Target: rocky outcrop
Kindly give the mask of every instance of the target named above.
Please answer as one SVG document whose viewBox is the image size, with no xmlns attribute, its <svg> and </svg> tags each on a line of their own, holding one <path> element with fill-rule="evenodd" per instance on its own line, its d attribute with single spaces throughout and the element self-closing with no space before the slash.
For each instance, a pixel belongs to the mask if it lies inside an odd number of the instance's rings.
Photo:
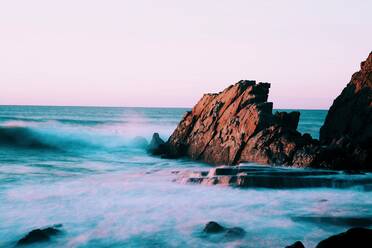
<svg viewBox="0 0 372 248">
<path fill-rule="evenodd" d="M 162 153 L 161 147 L 162 148 L 165 144 L 165 143 L 160 137 L 159 133 L 154 133 L 151 140 L 149 146 L 148 144 L 147 150 L 151 153 L 157 155 Z"/>
<path fill-rule="evenodd" d="M 169 139 L 164 149 L 164 154 L 169 157 L 189 156 L 193 159 L 200 160 L 214 164 L 234 164 L 249 161 L 267 164 L 281 164 L 292 165 L 297 152 L 316 142 L 308 134 L 302 135 L 296 130 L 299 120 L 300 112 L 282 112 L 272 113 L 273 106 L 272 102 L 267 102 L 270 84 L 266 83 L 257 83 L 253 81 L 241 81 L 217 94 L 205 94 L 191 111 L 186 113 L 179 125 Z M 308 164 L 300 164 L 305 167 Z"/>
<path fill-rule="evenodd" d="M 240 81 L 217 94 L 205 94 L 192 110 L 187 112 L 167 142 L 154 149 L 155 153 L 170 158 L 185 156 L 217 165 L 225 164 L 230 165 L 246 162 L 303 167 L 314 167 L 336 169 L 372 169 L 372 119 L 371 104 L 372 56 L 371 54 L 366 61 L 362 63 L 361 70 L 354 74 L 351 81 L 334 103 L 329 112 L 325 123 L 321 130 L 320 141 L 314 139 L 308 134 L 302 134 L 297 131 L 300 113 L 296 112 L 287 113 L 283 112 L 272 113 L 273 105 L 268 99 L 270 84 L 244 80 Z"/>
<path fill-rule="evenodd" d="M 287 248 L 305 248 L 305 247 L 301 241 L 298 241 L 294 243 L 291 245 L 285 247 Z"/>
<path fill-rule="evenodd" d="M 344 154 L 336 166 L 341 167 L 352 164 L 354 168 L 363 168 L 372 169 L 372 52 L 365 61 L 361 63 L 361 69 L 353 75 L 349 84 L 344 89 L 340 95 L 334 101 L 328 112 L 325 122 L 320 131 L 320 142 L 325 145 L 338 154 Z"/>
<path fill-rule="evenodd" d="M 357 186 L 368 190 L 372 182 L 372 178 L 358 175 L 349 175 L 345 177 L 346 172 L 342 172 L 325 170 L 311 170 L 303 169 L 293 170 L 277 167 L 256 166 L 248 165 L 242 165 L 238 166 L 223 166 L 215 167 L 207 171 L 187 171 L 179 172 L 175 181 L 182 184 L 193 184 L 230 186 L 244 188 L 263 188 L 282 189 L 305 188 L 317 188 L 321 187 L 338 188 L 348 188 Z"/>
<path fill-rule="evenodd" d="M 60 234 L 63 232 L 59 229 L 63 226 L 60 224 L 56 225 L 42 229 L 36 229 L 31 231 L 24 237 L 17 242 L 18 247 L 19 246 L 28 245 L 36 243 L 50 241 L 52 237 Z"/>
<path fill-rule="evenodd" d="M 372 231 L 371 229 L 363 228 L 352 228 L 345 232 L 337 235 L 332 236 L 320 242 L 316 247 L 317 248 L 323 248 L 346 247 L 351 247 L 349 248 L 356 247 L 364 248 L 371 247 L 372 245 Z"/>
</svg>

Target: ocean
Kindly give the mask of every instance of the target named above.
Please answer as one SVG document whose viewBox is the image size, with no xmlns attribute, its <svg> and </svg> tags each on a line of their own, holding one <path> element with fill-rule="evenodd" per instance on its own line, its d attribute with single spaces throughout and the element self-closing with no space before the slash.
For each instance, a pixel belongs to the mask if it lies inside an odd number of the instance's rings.
<svg viewBox="0 0 372 248">
<path fill-rule="evenodd" d="M 347 188 L 330 187 L 316 188 L 250 188 L 242 189 L 230 187 L 182 184 L 175 182 L 175 171 L 192 170 L 208 170 L 210 165 L 185 159 L 170 160 L 152 156 L 147 153 L 144 146 L 136 137 L 143 137 L 150 141 L 152 134 L 157 131 L 164 140 L 169 137 L 187 109 L 171 108 L 64 107 L 30 106 L 0 106 L 0 247 L 14 247 L 17 241 L 33 229 L 62 224 L 63 234 L 45 243 L 36 244 L 30 247 L 284 247 L 300 239 L 308 247 L 314 247 L 319 241 L 355 225 L 371 226 L 372 214 L 372 185 L 363 185 Z M 216 221 L 227 226 L 238 226 L 246 229 L 246 236 L 238 240 L 229 240 L 219 235 L 206 235 L 201 231 L 208 221 Z M 301 110 L 299 131 L 309 133 L 316 138 L 327 112 L 323 110 Z M 347 177 L 371 178 L 371 173 L 357 175 L 343 175 Z M 248 164 L 253 167 L 262 165 Z"/>
</svg>

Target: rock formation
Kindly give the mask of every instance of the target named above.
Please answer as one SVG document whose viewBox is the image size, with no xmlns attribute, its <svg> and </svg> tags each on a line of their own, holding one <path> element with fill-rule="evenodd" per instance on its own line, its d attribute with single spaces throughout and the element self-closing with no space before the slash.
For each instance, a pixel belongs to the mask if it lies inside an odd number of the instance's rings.
<svg viewBox="0 0 372 248">
<path fill-rule="evenodd" d="M 294 243 L 291 245 L 285 247 L 287 248 L 305 248 L 305 247 L 301 241 L 298 241 Z"/>
<path fill-rule="evenodd" d="M 317 248 L 323 248 L 344 247 L 357 247 L 364 248 L 371 247 L 372 245 L 372 231 L 371 229 L 363 228 L 352 228 L 345 232 L 337 235 L 332 236 L 320 242 L 316 247 Z"/>
<path fill-rule="evenodd" d="M 349 84 L 345 87 L 340 96 L 335 99 L 327 115 L 325 122 L 320 131 L 320 142 L 343 156 L 342 162 L 347 166 L 351 164 L 356 168 L 367 168 L 372 169 L 372 52 L 365 61 L 361 63 L 361 70 L 357 72 L 353 75 Z M 338 167 L 342 167 L 341 163 Z"/>
<path fill-rule="evenodd" d="M 272 113 L 273 103 L 267 102 L 270 84 L 244 80 L 240 81 L 217 94 L 205 94 L 192 110 L 187 112 L 167 142 L 154 149 L 158 155 L 173 158 L 185 156 L 217 165 L 225 164 L 232 165 L 246 162 L 303 167 L 315 167 L 337 169 L 371 169 L 372 143 L 371 81 L 372 54 L 362 63 L 361 70 L 353 75 L 352 80 L 339 97 L 335 101 L 329 112 L 327 119 L 321 131 L 321 144 L 308 134 L 300 134 L 297 130 L 300 114 L 299 112 L 282 112 Z"/>
<path fill-rule="evenodd" d="M 286 113 L 282 112 L 272 113 L 273 103 L 267 102 L 270 84 L 266 83 L 257 83 L 253 81 L 241 81 L 217 94 L 205 94 L 191 111 L 186 114 L 167 142 L 166 155 L 173 157 L 188 156 L 194 159 L 214 164 L 235 164 L 247 161 L 269 164 L 293 164 L 293 159 L 296 151 L 313 142 L 309 134 L 302 135 L 296 130 L 299 119 L 299 112 Z"/>
<path fill-rule="evenodd" d="M 60 224 L 42 229 L 36 229 L 31 231 L 24 237 L 17 242 L 17 245 L 20 246 L 32 244 L 42 242 L 50 241 L 51 237 L 61 234 L 63 232 L 59 229 L 63 226 Z"/>
<path fill-rule="evenodd" d="M 345 178 L 345 172 L 341 171 L 319 170 L 307 170 L 303 169 L 293 170 L 289 170 L 285 168 L 277 167 L 275 168 L 263 166 L 241 165 L 237 166 L 221 166 L 215 167 L 207 171 L 183 171 L 178 173 L 177 177 L 174 181 L 183 184 L 219 185 L 245 188 L 270 188 L 274 189 L 315 188 L 323 187 L 336 188 L 348 188 L 357 186 L 363 189 L 369 190 L 368 189 L 372 183 L 372 179 L 370 178 L 360 177 L 360 175 L 350 175 Z"/>
</svg>

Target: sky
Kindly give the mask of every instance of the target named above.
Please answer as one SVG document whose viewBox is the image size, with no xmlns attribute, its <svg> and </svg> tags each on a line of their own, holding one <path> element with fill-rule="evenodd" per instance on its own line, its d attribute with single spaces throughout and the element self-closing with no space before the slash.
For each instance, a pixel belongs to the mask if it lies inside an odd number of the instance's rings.
<svg viewBox="0 0 372 248">
<path fill-rule="evenodd" d="M 335 98 L 349 81 L 352 74 L 360 68 L 360 62 L 366 58 L 372 49 L 372 0 L 349 1 L 339 0 L 265 0 L 153 0 L 65 0 L 61 1 L 47 0 L 0 0 L 0 105 L 58 105 L 101 106 L 176 107 L 192 107 L 204 93 L 217 92 L 242 79 L 254 80 L 271 83 L 269 100 L 274 102 L 274 108 L 288 108 L 327 109 Z"/>
</svg>

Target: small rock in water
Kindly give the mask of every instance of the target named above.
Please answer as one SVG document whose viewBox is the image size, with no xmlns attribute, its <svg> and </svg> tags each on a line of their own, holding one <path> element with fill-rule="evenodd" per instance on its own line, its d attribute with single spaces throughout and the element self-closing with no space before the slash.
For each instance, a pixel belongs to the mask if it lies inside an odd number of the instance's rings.
<svg viewBox="0 0 372 248">
<path fill-rule="evenodd" d="M 165 144 L 165 143 L 160 137 L 159 133 L 154 133 L 152 137 L 151 141 L 147 148 L 148 151 L 154 154 L 157 154 L 161 146 Z"/>
<path fill-rule="evenodd" d="M 354 248 L 352 247 L 364 248 L 368 248 L 372 247 L 372 229 L 362 228 L 353 228 L 346 231 L 348 232 L 341 233 L 337 235 L 332 236 L 320 242 L 316 247 L 317 248 L 326 248 L 343 247 L 347 247 Z"/>
<path fill-rule="evenodd" d="M 203 231 L 206 233 L 220 233 L 224 231 L 225 231 L 225 227 L 222 226 L 216 222 L 210 221 L 212 222 L 208 222 L 205 227 Z"/>
<path fill-rule="evenodd" d="M 63 227 L 61 226 L 63 225 L 59 224 L 51 227 L 49 227 L 42 229 L 37 229 L 33 230 L 30 232 L 24 237 L 17 242 L 17 245 L 26 245 L 35 243 L 40 242 L 44 242 L 49 241 L 52 236 L 55 236 L 61 233 L 62 231 L 57 228 Z"/>
<path fill-rule="evenodd" d="M 224 233 L 224 237 L 228 239 L 240 239 L 244 237 L 246 233 L 246 231 L 242 228 L 238 227 L 228 228 L 222 226 L 216 222 L 212 221 L 207 223 L 203 231 L 204 233 L 211 234 L 215 234 Z"/>
<path fill-rule="evenodd" d="M 236 239 L 243 238 L 245 236 L 246 232 L 243 228 L 238 227 L 234 227 L 232 228 L 228 228 L 225 234 L 225 237 L 230 239 L 234 238 L 232 239 Z"/>
<path fill-rule="evenodd" d="M 305 248 L 305 247 L 301 241 L 298 241 L 293 244 L 285 247 L 288 248 Z"/>
</svg>

